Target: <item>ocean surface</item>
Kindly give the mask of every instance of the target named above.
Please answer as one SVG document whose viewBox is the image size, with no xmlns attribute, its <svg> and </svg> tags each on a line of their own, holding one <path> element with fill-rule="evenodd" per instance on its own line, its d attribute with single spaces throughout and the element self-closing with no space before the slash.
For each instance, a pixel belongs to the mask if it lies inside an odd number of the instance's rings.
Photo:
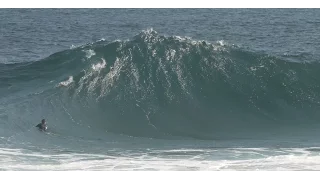
<svg viewBox="0 0 320 180">
<path fill-rule="evenodd" d="M 320 170 L 320 9 L 0 9 L 0 170 L 277 170 Z M 48 131 L 43 133 L 35 127 L 44 117 L 47 121 Z"/>
</svg>

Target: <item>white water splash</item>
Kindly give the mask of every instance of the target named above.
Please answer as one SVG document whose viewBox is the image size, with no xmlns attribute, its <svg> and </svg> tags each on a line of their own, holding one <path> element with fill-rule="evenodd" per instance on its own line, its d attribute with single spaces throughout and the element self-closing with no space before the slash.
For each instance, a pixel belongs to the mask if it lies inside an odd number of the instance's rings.
<svg viewBox="0 0 320 180">
<path fill-rule="evenodd" d="M 100 63 L 98 63 L 94 65 L 92 65 L 92 69 L 95 71 L 99 71 L 104 68 L 105 68 L 106 64 L 105 58 L 104 60 L 102 57 L 102 62 Z"/>
<path fill-rule="evenodd" d="M 90 49 L 88 50 L 84 50 L 84 51 L 86 54 L 86 58 L 90 59 L 92 56 L 96 55 L 95 51 Z"/>
<path fill-rule="evenodd" d="M 226 44 L 227 43 L 223 40 L 221 40 L 217 41 L 218 44 L 222 46 L 225 46 Z"/>
<path fill-rule="evenodd" d="M 69 79 L 65 81 L 60 82 L 59 85 L 60 86 L 67 86 L 71 84 L 73 81 L 74 83 L 73 76 L 69 76 Z"/>
</svg>

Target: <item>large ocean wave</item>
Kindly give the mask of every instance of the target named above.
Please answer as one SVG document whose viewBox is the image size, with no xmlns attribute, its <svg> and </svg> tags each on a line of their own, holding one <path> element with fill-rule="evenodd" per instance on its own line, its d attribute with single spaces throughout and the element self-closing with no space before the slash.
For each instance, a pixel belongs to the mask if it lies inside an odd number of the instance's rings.
<svg viewBox="0 0 320 180">
<path fill-rule="evenodd" d="M 98 132 L 110 132 L 136 136 L 153 137 L 178 136 L 205 139 L 213 139 L 218 136 L 228 135 L 238 132 L 253 132 L 281 127 L 318 124 L 319 120 L 320 89 L 319 85 L 320 75 L 318 70 L 320 66 L 317 62 L 293 61 L 270 55 L 252 51 L 222 41 L 214 42 L 193 40 L 192 38 L 175 36 L 164 36 L 151 29 L 142 32 L 128 40 L 119 40 L 111 42 L 103 40 L 59 52 L 39 61 L 24 63 L 0 65 L 0 102 L 3 107 L 0 110 L 0 116 L 3 126 L 4 132 L 14 129 L 21 131 L 26 130 L 42 118 L 47 118 L 56 131 L 74 133 L 84 130 Z"/>
</svg>

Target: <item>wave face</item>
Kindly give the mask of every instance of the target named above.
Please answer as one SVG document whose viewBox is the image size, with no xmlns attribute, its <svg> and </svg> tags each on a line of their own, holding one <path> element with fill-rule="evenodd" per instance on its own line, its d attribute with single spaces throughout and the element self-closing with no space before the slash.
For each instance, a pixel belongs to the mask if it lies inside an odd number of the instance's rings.
<svg viewBox="0 0 320 180">
<path fill-rule="evenodd" d="M 168 36 L 161 35 L 151 29 L 142 32 L 129 40 L 109 42 L 103 40 L 54 54 L 40 61 L 31 63 L 5 64 L 0 65 L 1 101 L 2 105 L 6 104 L 6 109 L 1 118 L 7 120 L 6 125 L 12 127 L 23 119 L 23 123 L 32 126 L 36 120 L 45 116 L 57 131 L 67 131 L 72 125 L 72 131 L 81 131 L 80 126 L 85 130 L 92 131 L 120 133 L 135 136 L 153 137 L 178 136 L 205 139 L 213 139 L 219 135 L 227 135 L 238 132 L 255 132 L 263 130 L 267 131 L 275 127 L 294 126 L 318 123 L 320 98 L 319 71 L 320 65 L 316 62 L 292 62 L 280 57 L 275 57 L 224 43 L 223 41 L 212 43 L 205 41 L 195 41 L 188 37 Z"/>
</svg>

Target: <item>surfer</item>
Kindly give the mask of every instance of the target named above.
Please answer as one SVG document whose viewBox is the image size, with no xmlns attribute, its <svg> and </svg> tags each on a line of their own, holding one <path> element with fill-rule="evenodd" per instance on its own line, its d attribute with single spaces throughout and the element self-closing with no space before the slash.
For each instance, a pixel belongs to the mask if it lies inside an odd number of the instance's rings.
<svg viewBox="0 0 320 180">
<path fill-rule="evenodd" d="M 43 131 L 47 130 L 47 127 L 45 119 L 42 119 L 41 123 L 39 123 L 36 127 L 40 128 L 39 129 L 39 130 L 43 130 Z"/>
</svg>

